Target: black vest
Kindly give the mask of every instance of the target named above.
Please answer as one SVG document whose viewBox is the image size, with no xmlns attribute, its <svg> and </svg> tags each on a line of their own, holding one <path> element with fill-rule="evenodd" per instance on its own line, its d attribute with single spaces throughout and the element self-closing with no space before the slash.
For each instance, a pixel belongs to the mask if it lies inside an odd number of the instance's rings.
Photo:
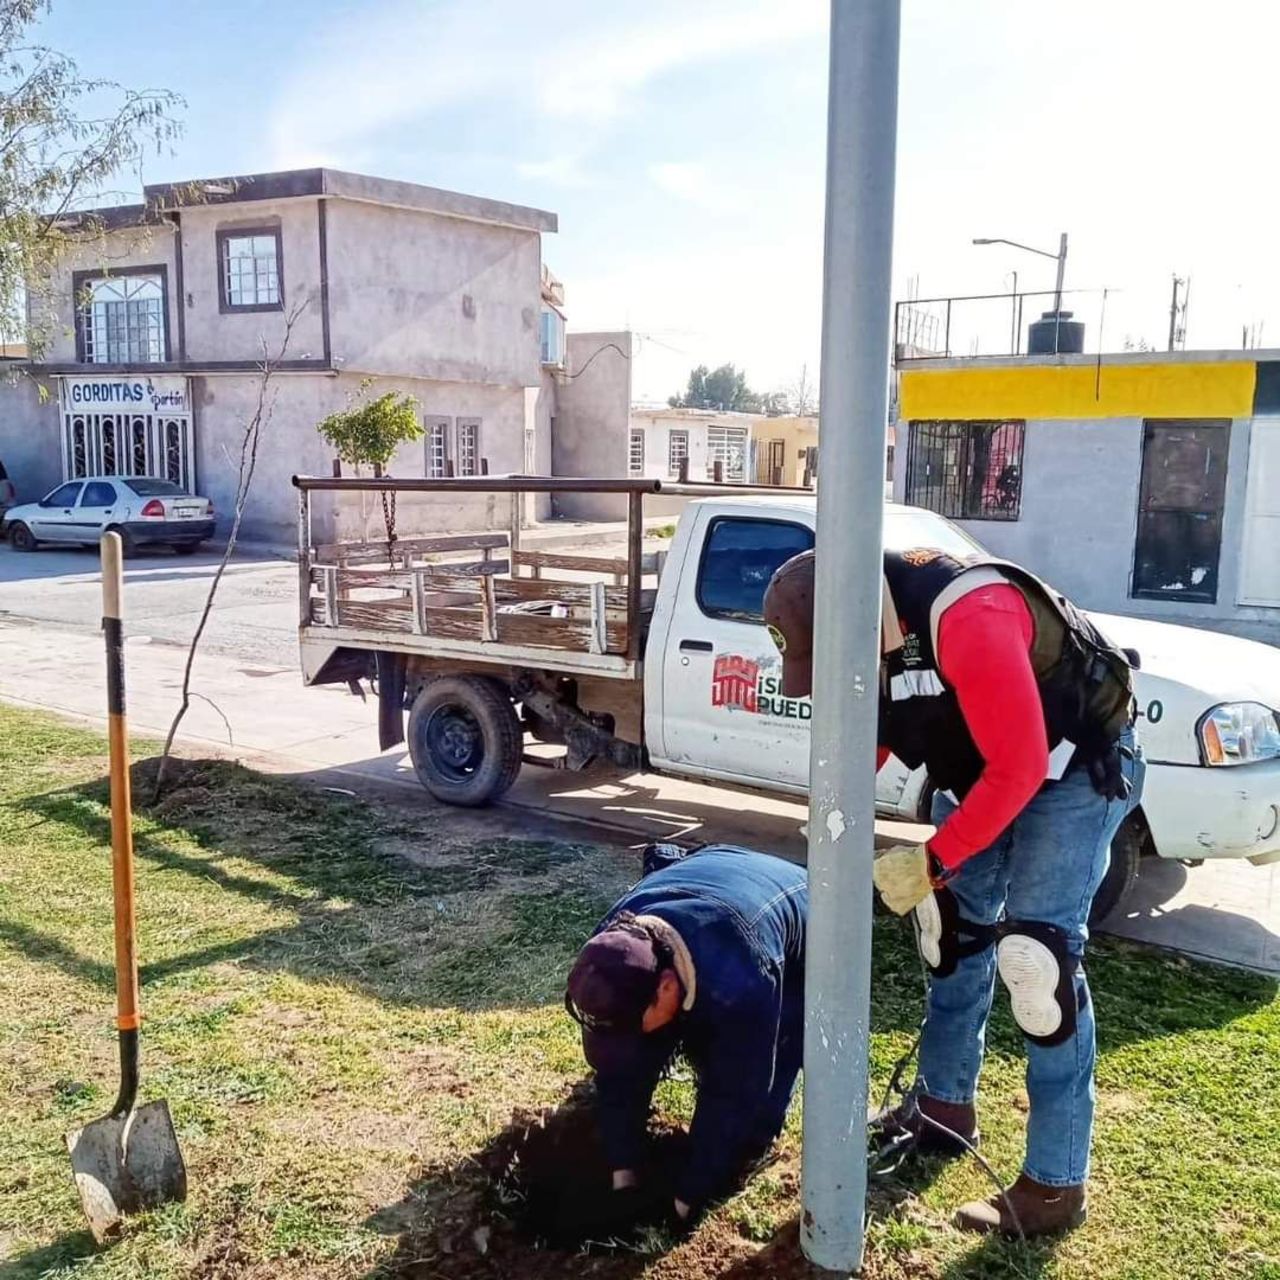
<svg viewBox="0 0 1280 1280">
<path fill-rule="evenodd" d="M 1087 758 L 1109 749 L 1129 715 L 1131 702 L 1130 661 L 1067 601 L 1024 570 L 996 561 L 961 561 L 930 548 L 884 554 L 884 574 L 904 633 L 902 647 L 882 657 L 878 740 L 912 769 L 925 765 L 935 786 L 962 798 L 979 778 L 984 763 L 967 727 L 954 691 L 941 675 L 933 645 L 931 619 L 934 603 L 945 589 L 964 572 L 984 564 L 994 567 L 1026 598 L 1036 629 L 1032 657 L 1050 751 L 1066 738 L 1077 744 L 1076 758 Z"/>
</svg>

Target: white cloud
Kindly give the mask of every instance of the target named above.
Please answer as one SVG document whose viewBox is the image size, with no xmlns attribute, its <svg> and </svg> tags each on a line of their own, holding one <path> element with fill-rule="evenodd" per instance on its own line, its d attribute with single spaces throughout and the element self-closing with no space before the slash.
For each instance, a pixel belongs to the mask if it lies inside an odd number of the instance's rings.
<svg viewBox="0 0 1280 1280">
<path fill-rule="evenodd" d="M 581 155 L 574 153 L 566 153 L 541 161 L 520 162 L 515 166 L 519 175 L 529 179 L 543 181 L 563 187 L 580 188 L 592 185 L 592 179 L 583 168 Z"/>
<path fill-rule="evenodd" d="M 603 7 L 588 0 L 565 0 L 553 7 L 500 0 L 452 0 L 427 6 L 419 0 L 405 0 L 393 5 L 373 5 L 313 37 L 292 72 L 285 75 L 270 125 L 277 164 L 292 164 L 297 155 L 356 149 L 392 126 L 426 120 L 433 112 L 455 106 L 502 103 L 526 113 L 532 103 L 539 118 L 574 124 L 589 134 L 625 110 L 636 93 L 663 73 L 800 38 L 822 28 L 826 10 L 822 0 L 791 0 L 786 6 L 771 0 L 655 0 L 643 7 Z"/>
<path fill-rule="evenodd" d="M 663 191 L 704 209 L 712 210 L 723 207 L 726 203 L 726 193 L 715 186 L 708 176 L 704 166 L 697 162 L 663 162 L 649 165 L 647 171 L 651 181 Z"/>
</svg>

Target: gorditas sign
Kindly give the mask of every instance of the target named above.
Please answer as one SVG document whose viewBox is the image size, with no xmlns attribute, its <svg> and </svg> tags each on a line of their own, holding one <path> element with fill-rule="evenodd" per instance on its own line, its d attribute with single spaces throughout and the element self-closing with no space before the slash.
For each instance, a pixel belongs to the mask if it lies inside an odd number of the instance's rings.
<svg viewBox="0 0 1280 1280">
<path fill-rule="evenodd" d="M 812 704 L 809 698 L 787 698 L 781 694 L 781 674 L 776 672 L 776 664 L 766 666 L 755 659 L 737 654 L 716 655 L 711 682 L 711 705 L 769 717 L 805 721 L 812 718 Z"/>
<path fill-rule="evenodd" d="M 94 377 L 63 377 L 62 382 L 63 408 L 72 411 L 104 412 L 119 409 L 161 414 L 165 413 L 184 414 L 189 411 L 188 383 L 184 377 L 169 375 L 135 376 L 129 375 Z"/>
</svg>

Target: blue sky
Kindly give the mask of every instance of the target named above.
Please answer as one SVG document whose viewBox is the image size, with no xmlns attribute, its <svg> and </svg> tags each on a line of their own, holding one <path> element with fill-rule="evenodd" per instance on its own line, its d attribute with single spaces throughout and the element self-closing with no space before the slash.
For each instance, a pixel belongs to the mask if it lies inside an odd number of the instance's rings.
<svg viewBox="0 0 1280 1280">
<path fill-rule="evenodd" d="M 826 64 L 826 5 L 820 0 L 560 0 L 552 6 L 509 0 L 235 0 L 180 6 L 158 0 L 57 0 L 41 36 L 79 59 L 85 72 L 184 93 L 186 132 L 173 153 L 147 161 L 147 182 L 325 163 L 555 209 L 562 230 L 546 239 L 545 258 L 566 284 L 571 327 L 630 327 L 643 336 L 634 376 L 637 399 L 665 399 L 695 362 L 735 361 L 761 389 L 783 386 L 818 359 Z M 1094 290 L 1076 300 L 1095 343 L 1100 320 L 1109 349 L 1126 337 L 1164 345 L 1170 273 L 1191 274 L 1190 346 L 1238 346 L 1242 324 L 1262 324 L 1265 344 L 1280 346 L 1280 258 L 1274 229 L 1280 186 L 1274 163 L 1275 50 L 1280 47 L 1280 6 L 1269 0 L 1078 0 L 1069 8 L 1010 0 L 905 0 L 894 294 L 990 293 L 1007 289 L 1014 269 L 1023 288 L 1050 288 L 1054 264 L 1001 248 L 973 248 L 972 236 L 1003 236 L 1055 249 L 1059 230 L 1071 233 L 1068 285 Z"/>
</svg>

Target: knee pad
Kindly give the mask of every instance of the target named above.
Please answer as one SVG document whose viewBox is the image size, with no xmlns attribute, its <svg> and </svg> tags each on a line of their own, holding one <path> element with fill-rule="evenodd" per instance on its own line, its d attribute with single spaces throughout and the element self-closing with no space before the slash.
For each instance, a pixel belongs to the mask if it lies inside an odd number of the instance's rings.
<svg viewBox="0 0 1280 1280">
<path fill-rule="evenodd" d="M 947 977 L 954 971 L 960 959 L 981 952 L 992 945 L 995 935 L 994 927 L 974 923 L 961 916 L 958 901 L 950 890 L 944 886 L 937 889 L 918 904 L 910 914 L 919 952 L 930 973 L 936 977 Z"/>
<path fill-rule="evenodd" d="M 1085 995 L 1076 996 L 1075 979 L 1080 959 L 1069 950 L 1067 932 L 1053 925 L 1038 921 L 1010 920 L 1001 926 L 997 952 L 997 969 L 1010 994 L 1013 1017 L 1029 1041 L 1047 1046 L 1063 1043 L 1075 1033 L 1078 1013 Z"/>
</svg>

